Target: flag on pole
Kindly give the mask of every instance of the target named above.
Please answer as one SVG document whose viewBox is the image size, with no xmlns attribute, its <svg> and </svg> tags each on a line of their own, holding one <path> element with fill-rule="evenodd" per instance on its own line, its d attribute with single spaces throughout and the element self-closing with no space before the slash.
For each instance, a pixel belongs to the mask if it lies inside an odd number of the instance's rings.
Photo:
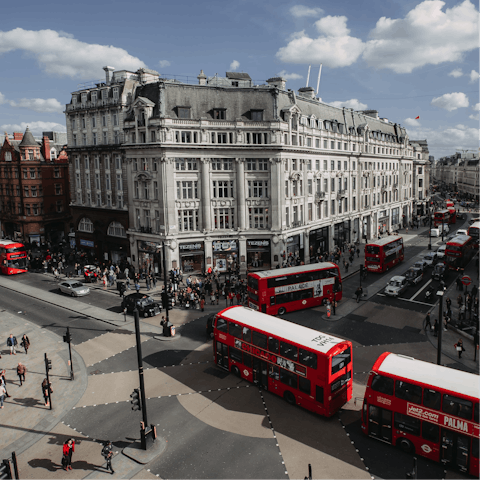
<svg viewBox="0 0 480 480">
<path fill-rule="evenodd" d="M 421 117 L 419 116 L 418 116 L 414 119 L 417 120 Z"/>
</svg>

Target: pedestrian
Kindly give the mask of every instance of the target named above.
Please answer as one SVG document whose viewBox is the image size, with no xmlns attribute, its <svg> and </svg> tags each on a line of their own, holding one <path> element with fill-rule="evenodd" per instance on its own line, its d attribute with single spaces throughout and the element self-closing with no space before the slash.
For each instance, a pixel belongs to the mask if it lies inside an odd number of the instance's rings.
<svg viewBox="0 0 480 480">
<path fill-rule="evenodd" d="M 218 287 L 215 293 L 216 301 L 216 305 L 219 305 L 219 302 L 220 294 Z"/>
<path fill-rule="evenodd" d="M 24 334 L 21 341 L 20 346 L 22 346 L 24 348 L 25 352 L 25 354 L 28 354 L 28 349 L 30 346 L 30 342 L 28 336 L 25 334 Z"/>
<path fill-rule="evenodd" d="M 0 374 L 0 385 L 2 385 L 3 386 L 5 391 L 5 395 L 7 398 L 11 396 L 8 393 L 6 383 L 6 371 L 4 370 L 2 370 Z"/>
<path fill-rule="evenodd" d="M 454 348 L 455 347 L 458 354 L 458 358 L 461 358 L 462 353 L 466 350 L 465 349 L 463 346 L 463 340 L 460 338 L 456 344 L 454 344 Z"/>
<path fill-rule="evenodd" d="M 22 386 L 22 379 L 24 383 L 25 381 L 25 375 L 27 370 L 25 366 L 20 362 L 19 362 L 17 366 L 17 374 L 19 378 L 20 386 Z"/>
<path fill-rule="evenodd" d="M 146 279 L 146 288 L 148 292 L 150 289 L 150 278 L 147 274 Z"/>
<path fill-rule="evenodd" d="M 63 446 L 63 453 L 62 464 L 64 468 L 64 470 L 69 471 L 67 470 L 72 470 L 72 455 L 74 451 L 74 444 L 75 446 L 74 440 L 70 438 L 70 439 L 66 440 Z"/>
<path fill-rule="evenodd" d="M 4 407 L 4 400 L 6 396 L 6 390 L 3 384 L 0 384 L 0 408 L 3 409 Z"/>
<path fill-rule="evenodd" d="M 359 248 L 356 249 L 357 257 L 358 258 L 359 258 L 360 250 Z"/>
<path fill-rule="evenodd" d="M 451 306 L 451 302 L 452 303 L 450 298 L 448 297 L 447 296 L 446 302 L 446 306 L 447 310 L 450 310 Z"/>
<path fill-rule="evenodd" d="M 10 349 L 10 355 L 14 354 L 15 356 L 16 354 L 15 347 L 16 347 L 18 343 L 16 337 L 11 334 L 10 335 L 7 340 L 7 345 Z"/>
<path fill-rule="evenodd" d="M 241 303 L 241 294 L 240 290 L 238 291 L 237 292 L 236 297 L 237 301 L 237 305 L 240 305 Z"/>
<path fill-rule="evenodd" d="M 212 289 L 212 292 L 210 296 L 211 304 L 211 305 L 215 305 L 215 294 Z"/>
<path fill-rule="evenodd" d="M 431 313 L 427 313 L 425 320 L 425 333 L 427 330 L 427 328 L 432 329 L 430 314 Z"/>
<path fill-rule="evenodd" d="M 112 466 L 111 461 L 113 456 L 112 447 L 112 442 L 108 440 L 105 444 L 103 448 L 101 453 L 102 455 L 105 459 L 107 463 L 106 470 L 110 470 L 112 475 L 115 473 Z"/>
<path fill-rule="evenodd" d="M 363 290 L 361 286 L 359 286 L 355 292 L 356 297 L 356 301 L 358 304 L 362 296 L 363 292 Z"/>
<path fill-rule="evenodd" d="M 348 273 L 349 264 L 345 259 L 344 264 L 345 272 Z"/>
<path fill-rule="evenodd" d="M 45 403 L 45 407 L 49 407 L 50 405 L 49 401 L 50 399 L 50 394 L 54 392 L 51 386 L 51 382 L 50 382 L 45 378 L 42 383 L 41 387 L 44 398 Z"/>
<path fill-rule="evenodd" d="M 134 284 L 136 292 L 139 293 L 140 287 L 140 285 L 137 279 L 135 281 L 135 286 Z"/>
<path fill-rule="evenodd" d="M 230 291 L 228 294 L 228 297 L 230 301 L 230 306 L 233 306 L 234 304 L 234 297 L 233 292 Z"/>
<path fill-rule="evenodd" d="M 156 288 L 156 282 L 157 282 L 155 274 L 153 274 L 151 275 L 151 279 L 153 286 L 153 288 Z"/>
<path fill-rule="evenodd" d="M 202 298 L 200 300 L 200 308 L 202 312 L 204 311 L 205 301 L 204 297 L 202 295 Z"/>
</svg>

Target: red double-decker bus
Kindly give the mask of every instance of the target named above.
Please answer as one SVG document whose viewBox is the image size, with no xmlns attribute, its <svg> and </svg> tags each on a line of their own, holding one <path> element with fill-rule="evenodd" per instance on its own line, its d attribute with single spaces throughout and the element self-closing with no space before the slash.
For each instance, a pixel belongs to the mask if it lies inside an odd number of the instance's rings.
<svg viewBox="0 0 480 480">
<path fill-rule="evenodd" d="M 0 270 L 2 274 L 11 275 L 27 272 L 27 253 L 24 245 L 20 243 L 10 240 L 0 240 Z"/>
<path fill-rule="evenodd" d="M 447 207 L 447 209 L 449 213 L 449 224 L 455 224 L 457 219 L 456 217 L 457 213 L 455 208 L 452 205 L 451 207 Z"/>
<path fill-rule="evenodd" d="M 214 319 L 214 333 L 213 348 L 214 360 L 218 366 L 233 373 L 239 377 L 282 397 L 290 404 L 297 405 L 321 415 L 330 417 L 352 398 L 352 342 L 240 306 L 234 306 L 219 312 Z"/>
<path fill-rule="evenodd" d="M 479 473 L 479 404 L 480 383 L 478 375 L 422 361 L 409 357 L 386 352 L 379 357 L 370 372 L 366 388 L 362 412 L 362 429 L 365 434 L 382 441 L 399 447 L 405 451 L 420 455 L 478 477 Z"/>
<path fill-rule="evenodd" d="M 397 264 L 404 260 L 404 253 L 403 238 L 400 236 L 388 236 L 379 240 L 369 243 L 365 247 L 365 267 L 368 271 L 375 272 L 385 272 Z"/>
<path fill-rule="evenodd" d="M 447 210 L 450 207 L 454 207 L 454 202 L 452 200 L 448 199 L 445 202 L 445 203 Z"/>
<path fill-rule="evenodd" d="M 466 265 L 470 262 L 475 252 L 475 243 L 472 237 L 468 235 L 458 235 L 446 243 L 445 260 L 449 268 L 456 271 L 464 269 Z"/>
<path fill-rule="evenodd" d="M 479 236 L 480 230 L 480 222 L 474 222 L 468 229 L 468 235 L 473 238 L 475 248 L 478 249 L 479 247 L 479 240 L 480 234 Z"/>
<path fill-rule="evenodd" d="M 450 213 L 447 209 L 443 209 L 445 210 L 438 211 L 434 213 L 434 226 L 436 227 L 439 225 L 444 224 L 448 224 L 450 220 Z"/>
<path fill-rule="evenodd" d="M 326 300 L 333 301 L 340 301 L 342 297 L 342 284 L 340 272 L 338 265 L 328 262 L 249 273 L 247 284 L 250 308 L 272 315 L 282 315 L 296 310 L 318 306 L 324 304 Z"/>
</svg>

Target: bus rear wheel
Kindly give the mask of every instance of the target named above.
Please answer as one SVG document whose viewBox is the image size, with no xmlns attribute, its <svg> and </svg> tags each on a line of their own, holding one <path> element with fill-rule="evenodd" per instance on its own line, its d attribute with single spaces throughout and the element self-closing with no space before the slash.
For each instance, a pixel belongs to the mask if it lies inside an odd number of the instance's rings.
<svg viewBox="0 0 480 480">
<path fill-rule="evenodd" d="M 401 450 L 406 453 L 414 453 L 414 447 L 412 443 L 407 439 L 401 439 L 400 441 L 399 439 L 398 445 Z"/>
<path fill-rule="evenodd" d="M 282 308 L 279 308 L 278 313 L 280 315 L 284 315 L 286 313 L 286 309 L 284 307 L 280 307 Z"/>
<path fill-rule="evenodd" d="M 294 394 L 290 391 L 285 391 L 284 396 L 284 398 L 289 404 L 294 405 L 296 404 L 296 400 Z"/>
<path fill-rule="evenodd" d="M 236 377 L 241 378 L 241 376 L 239 368 L 236 366 L 232 366 L 231 371 Z"/>
</svg>

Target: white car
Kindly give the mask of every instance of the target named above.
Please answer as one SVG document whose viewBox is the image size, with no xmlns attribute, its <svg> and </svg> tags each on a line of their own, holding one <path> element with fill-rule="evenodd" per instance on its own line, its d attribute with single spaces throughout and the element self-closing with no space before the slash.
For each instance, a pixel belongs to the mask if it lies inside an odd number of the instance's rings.
<svg viewBox="0 0 480 480">
<path fill-rule="evenodd" d="M 81 282 L 77 280 L 65 280 L 59 283 L 59 287 L 60 291 L 73 297 L 83 296 L 90 293 L 90 289 Z"/>
<path fill-rule="evenodd" d="M 438 259 L 444 258 L 445 255 L 446 245 L 443 245 L 439 247 L 436 252 L 437 256 Z"/>
<path fill-rule="evenodd" d="M 385 294 L 391 296 L 397 297 L 406 290 L 408 284 L 406 276 L 393 276 L 385 288 Z"/>
<path fill-rule="evenodd" d="M 437 261 L 437 254 L 435 253 L 430 253 L 426 255 L 425 255 L 422 260 L 426 263 L 427 267 L 431 267 L 433 268 Z"/>
<path fill-rule="evenodd" d="M 459 229 L 454 233 L 457 235 L 468 235 L 468 231 L 465 229 Z"/>
<path fill-rule="evenodd" d="M 432 228 L 430 231 L 430 236 L 433 237 L 437 237 L 441 236 L 441 232 L 439 228 Z"/>
</svg>

